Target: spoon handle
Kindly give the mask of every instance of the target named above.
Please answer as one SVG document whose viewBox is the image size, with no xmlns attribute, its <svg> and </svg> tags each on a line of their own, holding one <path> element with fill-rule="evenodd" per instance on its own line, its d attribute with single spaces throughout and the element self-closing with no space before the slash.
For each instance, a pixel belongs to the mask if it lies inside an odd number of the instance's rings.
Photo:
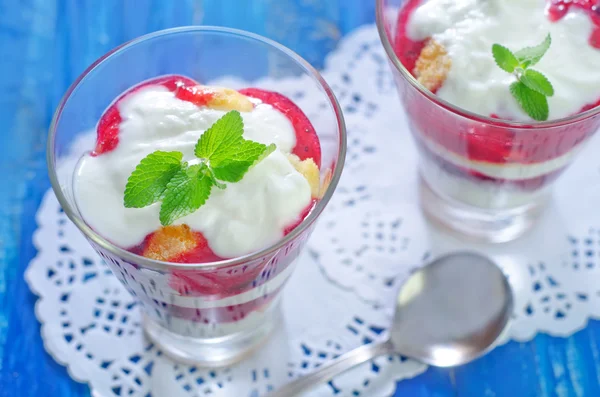
<svg viewBox="0 0 600 397">
<path fill-rule="evenodd" d="M 349 352 L 321 366 L 315 371 L 307 375 L 297 379 L 277 390 L 267 395 L 267 397 L 292 397 L 299 396 L 317 385 L 328 381 L 334 377 L 356 366 L 379 356 L 394 353 L 394 347 L 391 341 L 381 343 L 364 345 Z"/>
</svg>

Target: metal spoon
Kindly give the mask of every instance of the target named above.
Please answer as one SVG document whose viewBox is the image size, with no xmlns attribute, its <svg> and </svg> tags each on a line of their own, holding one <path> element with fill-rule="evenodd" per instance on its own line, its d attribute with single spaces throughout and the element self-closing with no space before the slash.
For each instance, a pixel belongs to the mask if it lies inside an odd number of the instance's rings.
<svg viewBox="0 0 600 397">
<path fill-rule="evenodd" d="M 441 367 L 457 366 L 469 362 L 487 352 L 494 344 L 505 328 L 512 312 L 513 298 L 507 279 L 499 268 L 487 257 L 475 253 L 461 252 L 440 257 L 413 274 L 402 287 L 396 301 L 395 317 L 389 333 L 390 338 L 382 343 L 365 345 L 349 352 L 318 368 L 315 372 L 294 381 L 271 393 L 267 397 L 293 397 L 301 394 L 345 371 L 381 355 L 401 354 L 431 365 Z"/>
</svg>

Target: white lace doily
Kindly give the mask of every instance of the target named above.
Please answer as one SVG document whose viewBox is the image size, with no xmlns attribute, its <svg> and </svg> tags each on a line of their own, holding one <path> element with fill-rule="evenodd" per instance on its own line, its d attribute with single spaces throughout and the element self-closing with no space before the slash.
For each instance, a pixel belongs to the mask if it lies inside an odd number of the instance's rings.
<svg viewBox="0 0 600 397">
<path fill-rule="evenodd" d="M 39 251 L 25 275 L 32 290 L 40 297 L 36 309 L 46 349 L 67 368 L 74 379 L 89 383 L 95 396 L 104 396 L 210 396 L 259 397 L 265 392 L 358 345 L 384 338 L 391 313 L 391 298 L 408 273 L 434 255 L 460 248 L 478 249 L 493 257 L 508 275 L 515 294 L 515 313 L 508 336 L 521 342 L 540 332 L 566 336 L 583 327 L 589 318 L 600 316 L 600 217 L 595 205 L 600 201 L 600 161 L 594 153 L 600 138 L 594 138 L 572 167 L 558 180 L 551 206 L 533 231 L 514 243 L 490 246 L 468 245 L 429 228 L 419 211 L 417 188 L 417 154 L 407 128 L 385 56 L 374 26 L 367 26 L 344 39 L 337 51 L 328 57 L 323 77 L 332 85 L 344 109 L 349 134 L 346 167 L 336 194 L 320 221 L 283 296 L 284 322 L 265 348 L 243 363 L 224 370 L 206 370 L 171 362 L 144 340 L 140 324 L 140 315 L 134 301 L 59 208 L 53 193 L 48 192 L 37 214 L 38 228 L 33 239 Z M 355 396 L 386 397 L 393 394 L 396 380 L 422 373 L 426 366 L 400 357 L 382 357 L 341 376 L 313 392 L 314 396 Z M 306 89 L 313 85 L 290 79 L 276 82 L 276 89 L 291 97 L 309 113 L 318 113 L 322 105 Z"/>
</svg>

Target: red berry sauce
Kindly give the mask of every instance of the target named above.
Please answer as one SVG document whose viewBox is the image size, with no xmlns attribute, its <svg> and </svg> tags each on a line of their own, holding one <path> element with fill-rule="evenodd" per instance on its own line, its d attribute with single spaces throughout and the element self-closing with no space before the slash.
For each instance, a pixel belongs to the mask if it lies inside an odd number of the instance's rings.
<svg viewBox="0 0 600 397">
<path fill-rule="evenodd" d="M 414 69 L 421 52 L 427 43 L 427 39 L 420 41 L 415 41 L 409 38 L 407 31 L 409 21 L 412 15 L 421 4 L 422 0 L 407 0 L 399 12 L 395 42 L 393 43 L 396 55 L 402 64 L 412 73 Z"/>
<path fill-rule="evenodd" d="M 309 119 L 297 105 L 285 96 L 276 92 L 268 91 L 255 88 L 240 89 L 239 92 L 249 97 L 259 99 L 264 103 L 269 104 L 282 113 L 289 119 L 295 129 L 296 139 L 296 145 L 292 152 L 302 160 L 312 158 L 319 168 L 321 164 L 321 150 L 318 137 Z"/>
</svg>

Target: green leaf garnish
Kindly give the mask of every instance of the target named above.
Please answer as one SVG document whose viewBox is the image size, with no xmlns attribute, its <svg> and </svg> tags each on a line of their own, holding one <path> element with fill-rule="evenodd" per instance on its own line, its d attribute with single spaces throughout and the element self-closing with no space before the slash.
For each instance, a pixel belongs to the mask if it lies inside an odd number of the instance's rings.
<svg viewBox="0 0 600 397">
<path fill-rule="evenodd" d="M 214 170 L 209 167 L 208 170 L 208 175 L 211 179 L 213 183 L 213 185 L 220 189 L 224 189 L 228 186 L 227 185 L 218 181 L 214 173 Z"/>
<path fill-rule="evenodd" d="M 526 69 L 519 80 L 529 88 L 545 96 L 550 97 L 554 95 L 554 89 L 552 85 L 548 79 L 541 73 L 535 70 L 530 69 Z"/>
<path fill-rule="evenodd" d="M 124 206 L 128 208 L 141 208 L 152 204 L 160 200 L 169 182 L 177 172 L 181 170 L 182 165 L 181 162 L 183 155 L 179 152 L 170 152 L 156 151 L 143 158 L 129 178 L 125 190 Z"/>
<path fill-rule="evenodd" d="M 215 165 L 213 167 L 214 174 L 218 179 L 229 182 L 237 182 L 241 180 L 246 170 L 275 150 L 275 145 L 269 145 L 267 148 L 265 145 L 252 141 L 244 141 L 238 149 L 237 153 L 228 159 L 220 161 Z"/>
<path fill-rule="evenodd" d="M 532 47 L 527 47 L 516 52 L 514 55 L 523 66 L 525 68 L 532 66 L 538 63 L 545 54 L 549 48 L 552 42 L 550 34 L 548 34 L 542 43 L 536 46 Z"/>
<path fill-rule="evenodd" d="M 549 111 L 548 102 L 546 96 L 536 91 L 531 89 L 521 82 L 516 82 L 511 84 L 510 88 L 510 92 L 527 114 L 535 120 L 540 121 L 548 120 Z"/>
<path fill-rule="evenodd" d="M 257 164 L 277 148 L 274 144 L 266 145 L 243 138 L 243 119 L 238 111 L 230 111 L 218 120 L 207 130 L 203 133 L 196 144 L 194 153 L 200 160 L 198 164 L 190 165 L 186 162 L 182 162 L 183 154 L 179 152 L 169 152 L 155 151 L 142 159 L 128 179 L 124 195 L 124 206 L 130 208 L 141 208 L 162 200 L 160 211 L 160 223 L 165 226 L 180 218 L 198 210 L 209 198 L 213 186 L 222 189 L 228 187 L 224 182 L 234 183 L 240 181 L 250 168 Z"/>
<path fill-rule="evenodd" d="M 551 37 L 549 33 L 544 41 L 539 45 L 532 47 L 528 47 L 513 53 L 509 49 L 498 44 L 492 45 L 492 52 L 497 65 L 502 69 L 507 72 L 515 75 L 517 82 L 510 85 L 510 92 L 524 111 L 533 119 L 537 121 L 544 121 L 548 119 L 549 115 L 549 109 L 547 97 L 554 96 L 554 88 L 548 79 L 541 72 L 528 68 L 538 63 L 548 50 L 551 44 Z"/>
<path fill-rule="evenodd" d="M 492 49 L 493 55 L 496 62 L 499 67 L 509 73 L 513 73 L 516 67 L 518 67 L 520 64 L 514 54 L 507 48 L 498 44 L 493 44 Z"/>
<path fill-rule="evenodd" d="M 204 163 L 191 166 L 186 169 L 183 169 L 174 176 L 169 183 L 160 209 L 160 221 L 162 225 L 168 225 L 172 223 L 177 219 L 194 212 L 204 204 L 210 195 L 213 182 L 206 172 L 208 167 Z"/>
<path fill-rule="evenodd" d="M 214 166 L 221 161 L 227 159 L 236 154 L 236 150 L 244 139 L 242 138 L 243 130 L 243 121 L 239 112 L 235 111 L 230 111 L 218 120 L 207 130 L 202 135 L 196 144 L 194 152 L 197 158 L 205 159 L 209 159 Z"/>
</svg>

